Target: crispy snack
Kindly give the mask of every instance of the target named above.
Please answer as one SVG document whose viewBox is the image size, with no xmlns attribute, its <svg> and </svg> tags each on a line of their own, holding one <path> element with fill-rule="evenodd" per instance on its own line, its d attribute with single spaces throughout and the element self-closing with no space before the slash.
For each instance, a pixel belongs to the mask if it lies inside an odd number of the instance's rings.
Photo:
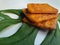
<svg viewBox="0 0 60 45">
<path fill-rule="evenodd" d="M 57 15 L 59 14 L 33 14 L 29 13 L 26 9 L 23 9 L 23 12 L 28 19 L 33 22 L 40 22 L 48 20 L 53 19 L 59 16 Z"/>
<path fill-rule="evenodd" d="M 32 3 L 27 5 L 28 9 L 29 12 L 32 13 L 57 13 L 59 11 L 57 9 L 53 7 L 48 4 L 34 4 Z"/>
<path fill-rule="evenodd" d="M 23 20 L 24 22 L 35 26 L 43 29 L 56 29 L 57 18 L 50 20 L 38 23 L 34 22 L 36 23 L 30 22 L 27 18 L 23 18 Z"/>
</svg>

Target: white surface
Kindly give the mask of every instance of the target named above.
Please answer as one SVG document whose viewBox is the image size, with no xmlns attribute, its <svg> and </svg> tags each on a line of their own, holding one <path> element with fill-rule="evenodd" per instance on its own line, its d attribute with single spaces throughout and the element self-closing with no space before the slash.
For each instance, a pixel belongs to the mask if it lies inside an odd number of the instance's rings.
<svg viewBox="0 0 60 45">
<path fill-rule="evenodd" d="M 59 5 L 60 5 L 60 0 L 0 0 L 0 10 L 2 10 L 3 9 L 4 10 L 4 9 L 22 9 L 22 8 L 26 8 L 27 7 L 27 3 L 48 3 L 53 6 L 56 7 L 57 9 L 60 10 L 60 6 Z M 16 32 L 18 28 L 17 27 L 19 27 L 20 26 L 20 24 L 18 24 L 13 27 L 11 26 L 10 28 L 9 27 L 5 30 L 3 32 L 0 32 L 0 37 L 8 37 L 8 36 L 11 36 L 12 34 L 16 33 Z M 38 33 L 34 43 L 35 45 L 38 45 L 41 44 L 42 41 L 44 40 L 45 37 L 45 38 L 48 32 L 48 31 L 43 32 L 43 31 L 40 31 Z M 59 11 L 60 12 L 60 11 Z M 10 15 L 10 14 L 9 14 Z M 11 16 L 10 16 L 11 17 Z M 14 16 L 13 16 L 14 17 Z M 12 28 L 11 28 L 12 27 Z M 16 28 L 17 28 L 17 29 Z M 11 31 L 12 30 L 12 31 Z M 7 33 L 6 33 L 7 32 Z"/>
<path fill-rule="evenodd" d="M 15 14 L 10 13 L 6 13 L 0 12 L 2 13 L 9 16 L 10 17 L 14 19 L 18 19 L 20 17 Z"/>
<path fill-rule="evenodd" d="M 15 25 L 12 25 L 8 27 L 2 31 L 0 33 L 0 38 L 7 37 L 11 36 L 11 35 L 15 34 L 21 25 L 23 23 L 19 23 Z"/>
<path fill-rule="evenodd" d="M 37 35 L 35 40 L 34 45 L 40 45 L 45 38 L 47 36 L 45 35 L 49 32 L 47 30 L 45 31 L 40 30 Z"/>
</svg>

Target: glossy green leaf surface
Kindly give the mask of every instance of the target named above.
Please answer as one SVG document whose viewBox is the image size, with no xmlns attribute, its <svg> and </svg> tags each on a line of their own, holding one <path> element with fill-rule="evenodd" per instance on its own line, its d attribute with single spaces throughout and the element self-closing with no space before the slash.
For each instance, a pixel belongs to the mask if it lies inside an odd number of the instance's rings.
<svg viewBox="0 0 60 45">
<path fill-rule="evenodd" d="M 39 29 L 35 27 L 22 22 L 22 21 L 22 17 L 25 15 L 23 14 L 21 9 L 9 9 L 7 10 L 1 10 L 0 12 L 11 13 L 15 14 L 19 16 L 19 19 L 13 20 L 15 19 L 12 19 L 9 17 L 5 15 L 5 17 L 4 14 L 0 14 L 2 16 L 0 17 L 4 17 L 2 18 L 0 18 L 0 23 L 1 27 L 0 25 L 0 30 L 5 29 L 3 28 L 9 27 L 4 25 L 10 25 L 15 24 L 21 22 L 23 23 L 22 24 L 22 25 L 15 34 L 9 37 L 4 38 L 0 38 L 0 45 L 34 45 L 34 42 Z M 60 30 L 58 25 L 57 23 L 56 30 L 50 31 L 48 33 L 46 37 L 42 43 L 40 44 L 43 45 L 60 45 Z M 58 21 L 60 22 L 60 15 L 59 13 Z M 2 19 L 4 18 L 4 20 Z"/>
</svg>

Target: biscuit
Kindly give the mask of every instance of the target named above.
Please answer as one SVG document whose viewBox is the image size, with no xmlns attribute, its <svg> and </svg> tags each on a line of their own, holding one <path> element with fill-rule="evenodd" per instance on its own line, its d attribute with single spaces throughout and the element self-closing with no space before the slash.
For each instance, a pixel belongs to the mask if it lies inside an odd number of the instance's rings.
<svg viewBox="0 0 60 45">
<path fill-rule="evenodd" d="M 36 23 L 30 22 L 27 18 L 23 18 L 23 20 L 24 22 L 29 24 L 32 25 L 33 25 L 39 28 L 46 29 L 56 29 L 57 18 L 50 20 L 38 23 L 34 22 Z"/>
<path fill-rule="evenodd" d="M 52 19 L 58 17 L 58 14 L 33 14 L 29 13 L 26 9 L 23 9 L 23 12 L 28 19 L 33 22 L 40 22 Z"/>
<path fill-rule="evenodd" d="M 29 12 L 32 13 L 57 13 L 59 11 L 57 9 L 53 7 L 48 4 L 36 4 L 30 3 L 32 4 L 28 4 L 27 7 Z"/>
</svg>

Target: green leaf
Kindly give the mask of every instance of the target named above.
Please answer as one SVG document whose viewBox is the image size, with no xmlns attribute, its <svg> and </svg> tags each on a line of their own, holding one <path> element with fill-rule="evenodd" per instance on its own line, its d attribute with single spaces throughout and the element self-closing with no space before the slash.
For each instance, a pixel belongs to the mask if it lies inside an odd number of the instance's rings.
<svg viewBox="0 0 60 45">
<path fill-rule="evenodd" d="M 1 31 L 7 27 L 11 25 L 16 24 L 20 22 L 20 20 L 3 20 L 5 21 L 1 21 L 0 24 L 0 31 Z"/>
<path fill-rule="evenodd" d="M 4 27 L 8 27 L 4 25 L 11 25 L 11 23 L 15 24 L 15 23 L 19 22 L 19 21 L 23 23 L 21 27 L 22 28 L 19 28 L 18 32 L 15 34 L 9 37 L 4 38 L 0 38 L 0 45 L 34 45 L 34 41 L 38 31 L 38 29 L 30 25 L 26 24 L 22 22 L 22 18 L 24 15 L 22 12 L 22 10 L 9 9 L 7 10 L 1 10 L 0 12 L 11 13 L 15 14 L 19 16 L 19 19 L 15 20 L 9 19 L 11 20 L 7 20 L 1 21 L 0 25 L 1 25 Z M 1 28 L 4 29 L 0 26 L 1 27 L 0 30 Z M 14 23 L 14 21 L 15 21 L 15 22 Z M 6 24 L 6 22 L 7 22 L 7 23 Z"/>
<path fill-rule="evenodd" d="M 5 27 L 8 27 L 3 25 L 11 25 L 11 22 L 12 24 L 18 23 L 19 21 L 23 23 L 22 26 L 19 28 L 19 30 L 17 31 L 18 32 L 11 36 L 10 37 L 6 37 L 6 38 L 0 38 L 0 45 L 34 45 L 34 41 L 38 31 L 38 29 L 36 27 L 33 27 L 33 26 L 29 25 L 22 22 L 22 18 L 25 15 L 22 13 L 22 10 L 19 9 L 8 9 L 8 10 L 2 10 L 0 12 L 11 13 L 15 14 L 19 16 L 19 19 L 15 20 L 14 19 L 7 18 L 7 16 L 5 17 L 7 20 L 5 20 L 0 22 L 0 25 L 2 25 L 0 27 L 2 28 L 1 30 L 4 29 Z M 50 31 L 48 33 L 44 41 L 41 43 L 41 45 L 60 45 L 60 31 L 58 25 L 56 26 L 56 30 Z M 60 14 L 59 14 L 58 21 L 60 22 Z M 4 16 L 1 16 L 4 17 Z M 8 21 L 8 20 L 10 20 Z M 8 23 L 8 22 L 10 22 Z M 2 26 L 2 27 L 1 27 Z M 3 28 L 2 28 L 3 27 Z"/>
<path fill-rule="evenodd" d="M 0 13 L 0 31 L 1 31 L 7 27 L 13 24 L 19 23 L 21 20 L 17 19 L 13 19 L 8 16 L 4 14 Z"/>
<path fill-rule="evenodd" d="M 18 32 L 11 36 L 6 38 L 0 38 L 0 45 L 34 45 L 34 41 L 37 33 L 38 31 L 38 29 L 30 25 L 23 23 L 21 27 L 22 28 L 19 28 Z"/>
<path fill-rule="evenodd" d="M 20 20 L 22 20 L 22 16 L 25 14 L 22 13 L 22 9 L 9 9 L 5 10 L 0 10 L 0 12 L 9 13 L 15 14 L 18 15 Z"/>
<path fill-rule="evenodd" d="M 56 27 L 56 30 L 54 30 L 48 33 L 48 34 L 45 39 L 41 44 L 42 45 L 60 45 L 60 32 L 58 24 Z"/>
<path fill-rule="evenodd" d="M 58 20 L 60 23 L 60 14 L 59 12 Z"/>
<path fill-rule="evenodd" d="M 20 15 L 21 11 L 21 9 L 9 9 L 5 10 L 1 10 L 0 12 L 11 13 L 18 15 Z"/>
</svg>

